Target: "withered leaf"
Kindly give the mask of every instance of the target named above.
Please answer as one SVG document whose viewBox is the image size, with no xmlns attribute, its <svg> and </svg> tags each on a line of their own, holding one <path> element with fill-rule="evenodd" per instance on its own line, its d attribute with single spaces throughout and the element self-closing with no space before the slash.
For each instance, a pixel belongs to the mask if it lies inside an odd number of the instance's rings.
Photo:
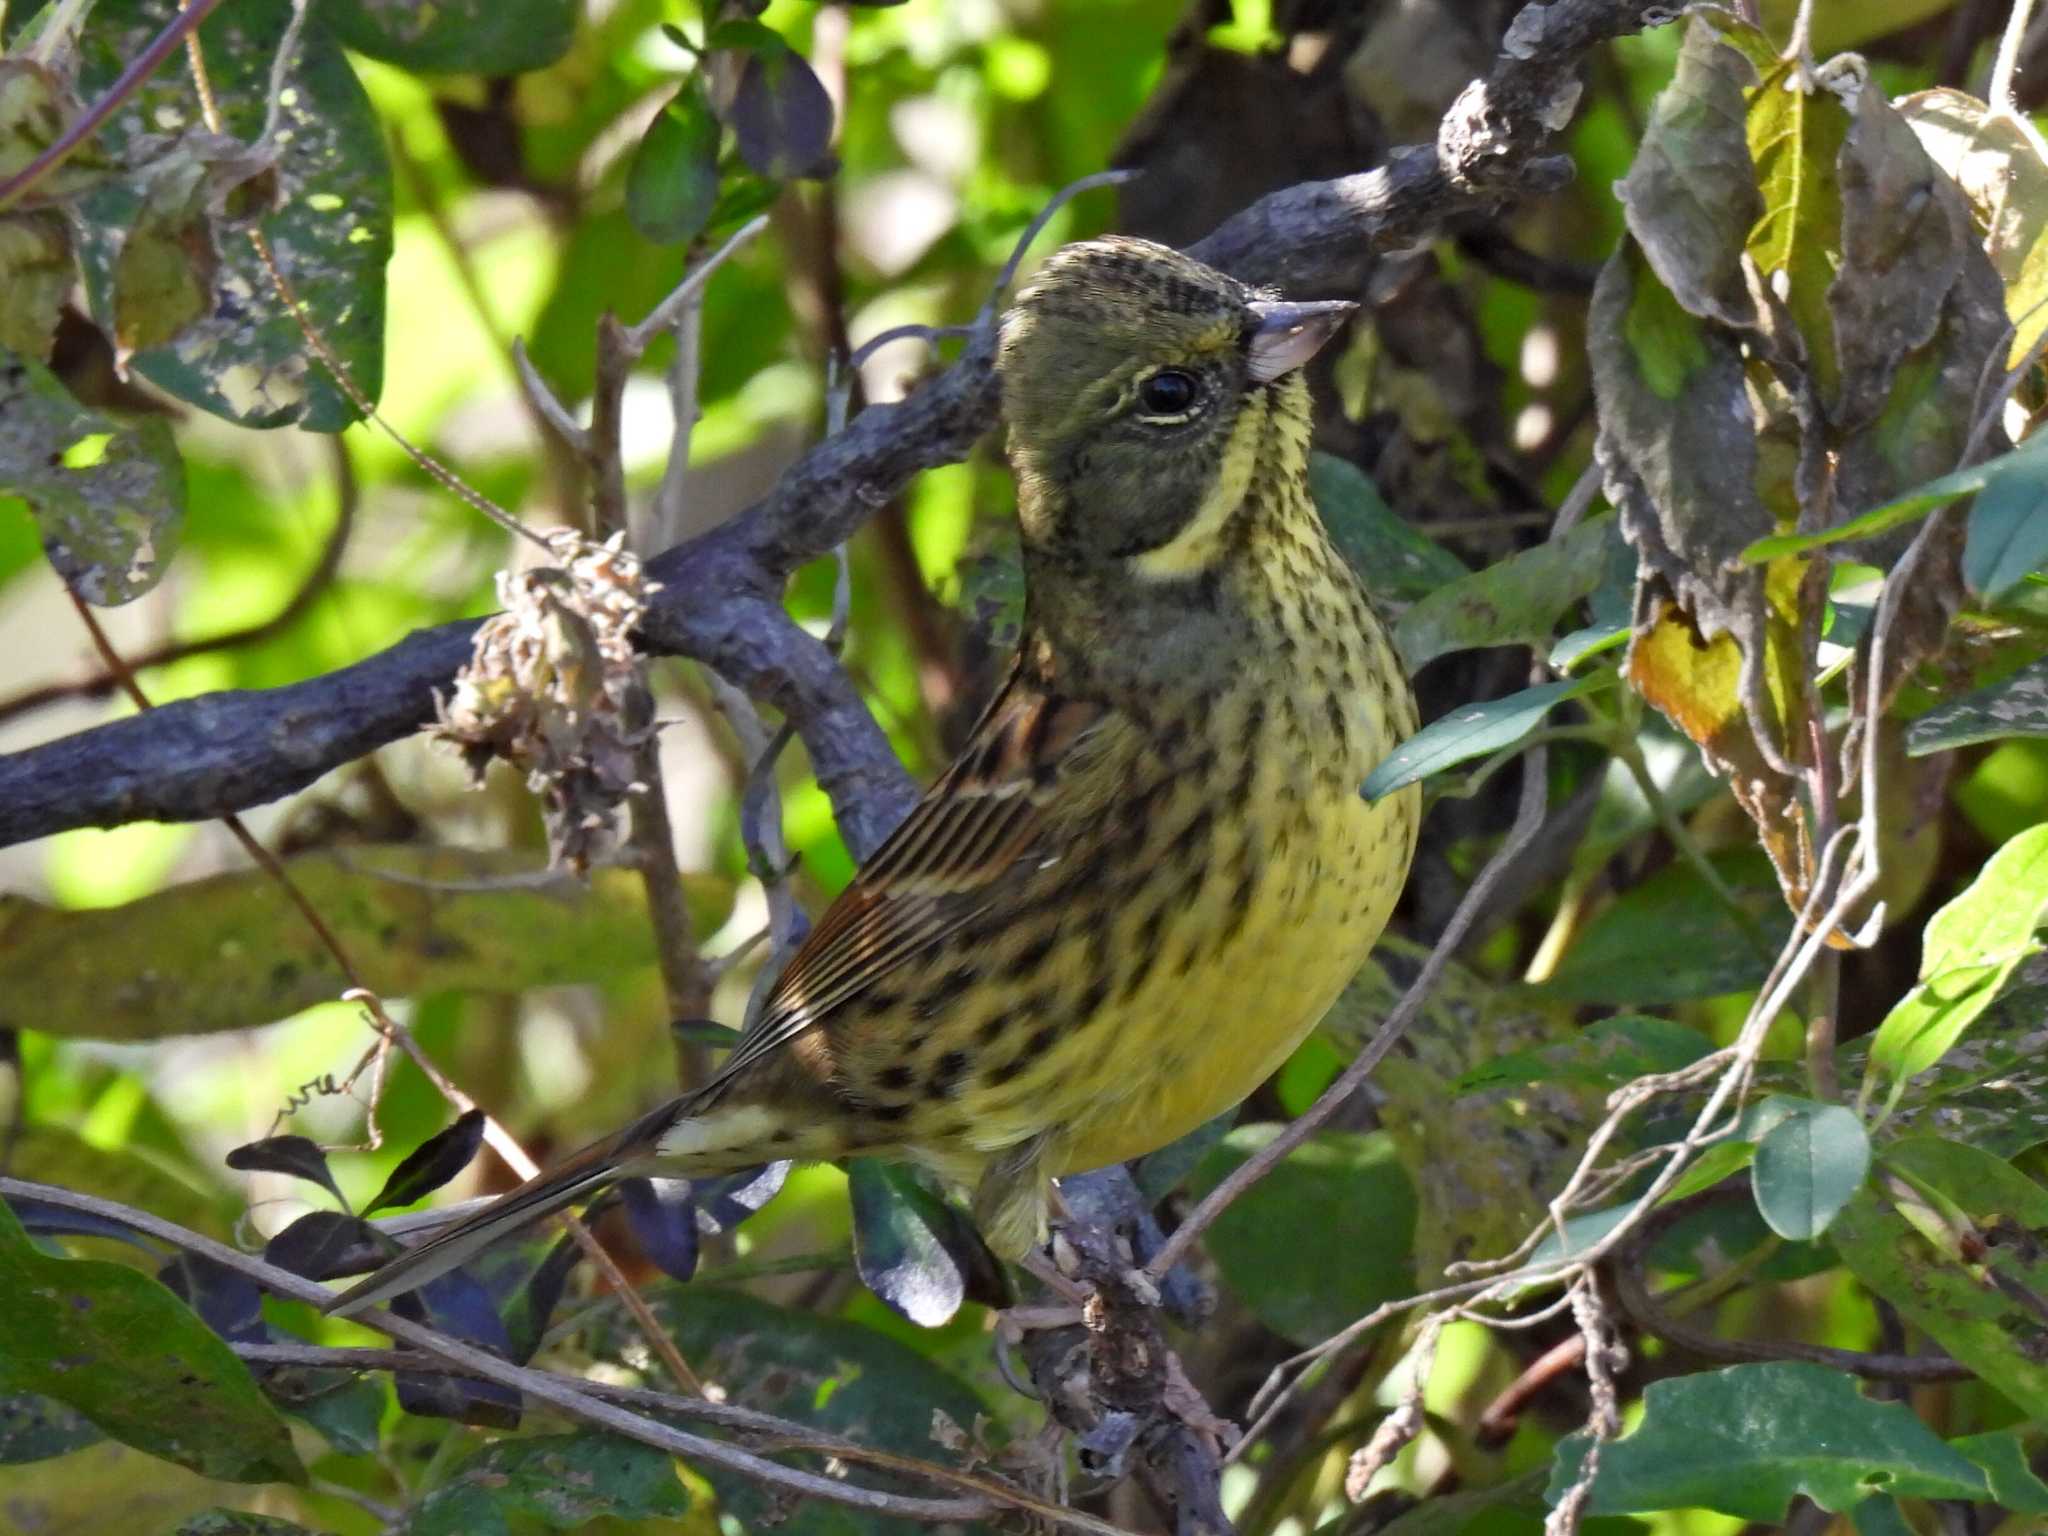
<svg viewBox="0 0 2048 1536">
<path fill-rule="evenodd" d="M 1752 322 L 1755 306 L 1742 273 L 1741 260 L 1751 230 L 1764 213 L 1746 138 L 1744 89 L 1757 79 L 1753 65 L 1703 18 L 1695 18 L 1687 31 L 1672 83 L 1659 95 L 1630 172 L 1616 187 L 1631 232 L 1658 277 L 1688 311 L 1740 325 Z"/>
</svg>

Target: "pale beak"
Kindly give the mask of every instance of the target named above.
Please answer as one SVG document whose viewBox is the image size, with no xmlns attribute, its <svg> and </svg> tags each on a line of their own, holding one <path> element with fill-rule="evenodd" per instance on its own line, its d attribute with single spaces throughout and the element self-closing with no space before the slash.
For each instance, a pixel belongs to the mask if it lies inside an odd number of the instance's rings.
<svg viewBox="0 0 2048 1536">
<path fill-rule="evenodd" d="M 1249 306 L 1256 323 L 1247 343 L 1247 362 L 1251 379 L 1264 385 L 1302 366 L 1322 348 L 1359 306 L 1351 301 L 1336 300 L 1305 302 L 1253 301 Z"/>
</svg>

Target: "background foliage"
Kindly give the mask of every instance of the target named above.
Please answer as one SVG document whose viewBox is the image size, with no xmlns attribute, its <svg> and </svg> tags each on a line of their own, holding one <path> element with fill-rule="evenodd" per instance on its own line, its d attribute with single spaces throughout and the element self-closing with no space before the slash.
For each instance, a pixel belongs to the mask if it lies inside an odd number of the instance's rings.
<svg viewBox="0 0 2048 1536">
<path fill-rule="evenodd" d="M 542 788 L 408 739 L 247 817 L 323 931 L 217 822 L 70 830 L 0 851 L 0 1029 L 10 1090 L 0 1173 L 117 1202 L 96 1214 L 12 1188 L 0 1211 L 0 1511 L 25 1532 L 877 1531 L 914 1525 L 781 1485 L 740 1461 L 616 1433 L 424 1359 L 308 1354 L 387 1341 L 314 1312 L 306 1285 L 375 1263 L 392 1213 L 442 1190 L 475 1195 L 627 1119 L 707 1063 L 745 1007 L 759 968 L 851 873 L 846 817 L 748 704 L 692 662 L 624 663 L 624 636 L 497 572 L 546 559 L 455 496 L 397 435 L 531 527 L 614 533 L 647 556 L 725 523 L 824 431 L 928 378 L 984 306 L 1023 231 L 1064 185 L 1114 164 L 1144 174 L 1059 205 L 1024 255 L 1109 227 L 1188 245 L 1269 191 L 1379 165 L 1492 68 L 1517 6 L 1271 0 L 695 2 L 227 0 L 136 89 L 122 77 L 180 15 L 172 0 L 14 3 L 0 23 L 0 745 L 23 750 L 131 711 L 85 625 L 98 624 L 154 702 L 318 679 L 430 626 L 515 604 L 552 679 L 595 676 L 610 736 Z M 1466 903 L 1451 962 L 1369 1088 L 1223 1212 L 1167 1287 L 1168 1337 L 1209 1406 L 1253 1430 L 1209 1484 L 1239 1531 L 1821 1530 L 2025 1532 L 2046 1520 L 2048 971 L 2036 957 L 2048 879 L 2048 468 L 2033 439 L 2048 283 L 2048 161 L 2030 111 L 2048 38 L 1997 4 L 1828 0 L 1699 17 L 1592 47 L 1557 146 L 1572 170 L 1415 250 L 1358 250 L 1350 286 L 1371 317 L 1318 365 L 1317 500 L 1387 608 L 1432 724 L 1363 788 L 1426 779 L 1433 807 L 1394 932 L 1330 1021 L 1236 1117 L 1135 1167 L 1136 1188 L 1167 1228 L 1306 1109 L 1366 1042 Z M 656 1419 L 839 1480 L 934 1496 L 891 1452 L 1136 1531 L 1168 1524 L 1111 1413 L 1051 1434 L 991 1331 L 1007 1283 L 951 1203 L 902 1170 L 860 1163 L 627 1189 L 595 1229 L 680 1359 L 668 1360 L 570 1240 L 540 1235 L 431 1287 L 405 1316 L 510 1361 L 613 1389 L 694 1390 L 784 1427 L 618 1394 Z M 795 574 L 787 609 L 837 652 L 896 755 L 928 778 L 971 719 L 1018 619 L 1010 484 L 995 439 L 881 502 L 843 552 Z M 660 791 L 581 881 L 549 870 L 549 851 L 635 777 Z M 620 337 L 752 220 L 676 325 Z M 98 130 L 54 170 L 19 175 L 78 122 Z M 137 1213 L 268 1261 L 253 1274 Z M 379 1050 L 353 986 L 405 1036 Z"/>
</svg>

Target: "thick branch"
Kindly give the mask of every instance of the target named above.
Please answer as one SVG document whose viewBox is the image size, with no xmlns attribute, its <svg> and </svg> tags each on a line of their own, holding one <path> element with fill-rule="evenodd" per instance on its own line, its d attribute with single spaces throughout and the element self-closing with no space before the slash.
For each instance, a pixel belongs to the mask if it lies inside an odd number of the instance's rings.
<svg viewBox="0 0 2048 1536">
<path fill-rule="evenodd" d="M 979 327 L 956 364 L 900 403 L 874 407 L 793 464 L 768 498 L 726 524 L 649 562 L 650 575 L 662 582 L 643 631 L 651 652 L 694 656 L 788 715 L 798 727 L 853 853 L 863 858 L 907 810 L 916 792 L 844 672 L 781 608 L 787 575 L 842 542 L 921 470 L 962 460 L 994 420 L 993 335 Z M 198 820 L 277 798 L 423 725 L 467 654 L 471 622 L 422 631 L 354 667 L 274 691 L 210 694 L 0 759 L 0 846 L 76 827 L 147 819 Z M 1577 100 L 1576 61 L 1595 44 L 1670 19 L 1676 8 L 1639 0 L 1556 0 L 1526 5 L 1509 30 L 1492 76 L 1467 88 L 1442 122 L 1437 145 L 1397 150 L 1381 169 L 1266 196 L 1191 248 L 1193 254 L 1243 278 L 1300 294 L 1353 288 L 1374 256 L 1423 247 L 1453 222 L 1516 196 L 1555 188 L 1568 168 L 1542 156 Z"/>
</svg>

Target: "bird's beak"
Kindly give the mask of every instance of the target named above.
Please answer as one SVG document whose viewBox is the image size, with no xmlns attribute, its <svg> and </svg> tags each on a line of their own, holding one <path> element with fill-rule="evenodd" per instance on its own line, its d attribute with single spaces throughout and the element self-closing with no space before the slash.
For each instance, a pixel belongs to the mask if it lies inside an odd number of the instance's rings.
<svg viewBox="0 0 2048 1536">
<path fill-rule="evenodd" d="M 1256 322 L 1247 344 L 1248 369 L 1253 380 L 1263 385 L 1304 365 L 1342 326 L 1359 305 L 1347 300 L 1296 302 L 1253 301 L 1249 306 Z"/>
</svg>

